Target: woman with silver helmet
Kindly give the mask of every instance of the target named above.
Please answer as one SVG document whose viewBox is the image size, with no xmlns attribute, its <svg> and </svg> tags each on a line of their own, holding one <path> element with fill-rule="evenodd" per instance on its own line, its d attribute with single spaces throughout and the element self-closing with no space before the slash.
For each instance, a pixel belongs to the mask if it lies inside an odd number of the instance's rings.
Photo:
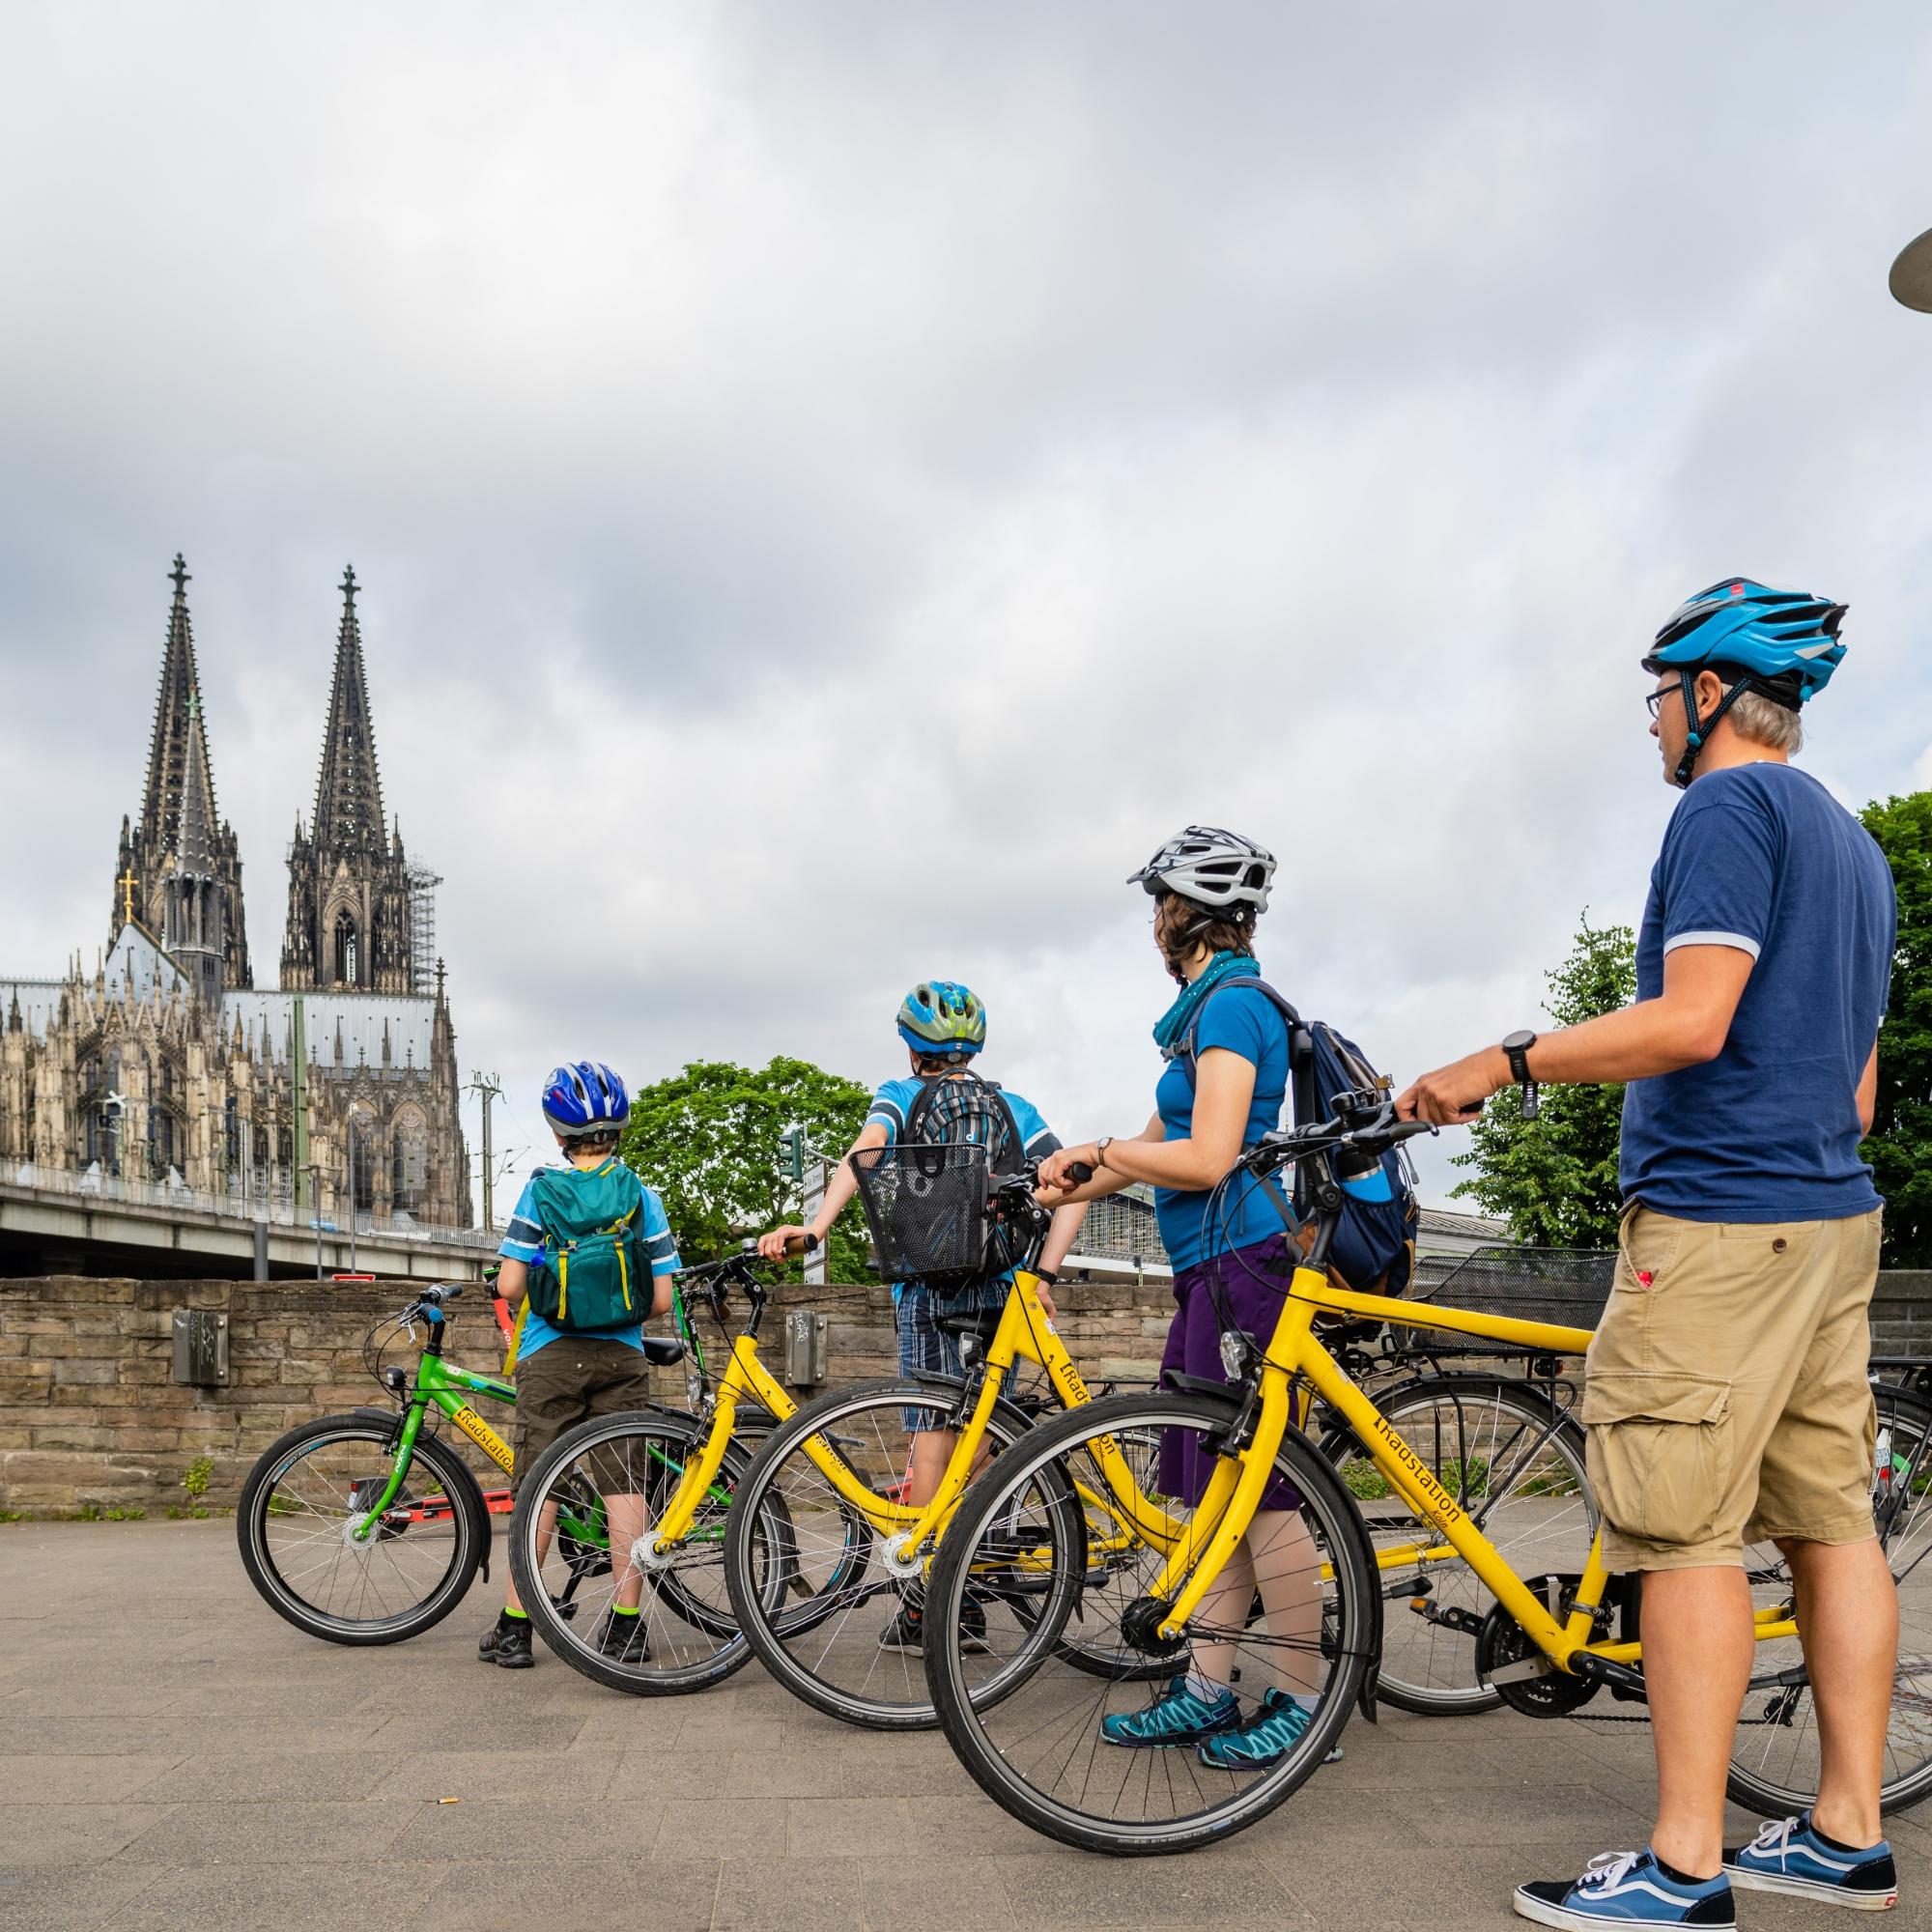
<svg viewBox="0 0 1932 1932">
<path fill-rule="evenodd" d="M 1272 1332 L 1292 1264 L 1284 1222 L 1264 1192 L 1236 1188 L 1209 1217 L 1211 1192 L 1243 1151 L 1279 1124 L 1290 1087 L 1290 1043 L 1286 1020 L 1266 994 L 1239 980 L 1261 977 L 1252 948 L 1257 920 L 1267 904 L 1276 860 L 1254 840 L 1221 828 L 1189 825 L 1130 878 L 1154 898 L 1153 939 L 1179 992 L 1152 1030 L 1164 1060 L 1151 1117 L 1140 1131 L 1069 1147 L 1044 1164 L 1041 1183 L 1069 1201 L 1091 1200 L 1139 1182 L 1152 1185 L 1160 1233 L 1174 1269 L 1175 1312 L 1162 1370 L 1226 1380 L 1219 1349 L 1224 1318 L 1255 1335 Z M 1264 1494 L 1248 1535 L 1201 1606 L 1196 1624 L 1231 1633 L 1224 1640 L 1194 1640 L 1185 1668 L 1148 1708 L 1104 1719 L 1103 1740 L 1123 1748 L 1192 1748 L 1211 1767 L 1259 1768 L 1285 1753 L 1305 1729 L 1317 1703 L 1321 1569 L 1293 1492 L 1277 1482 Z M 1267 1621 L 1278 1683 L 1249 1687 L 1247 1704 L 1234 1687 L 1236 1643 L 1258 1593 Z M 1213 1463 L 1196 1438 L 1175 1431 L 1162 1448 L 1160 1489 L 1198 1503 Z M 1093 1181 L 1073 1182 L 1076 1162 L 1095 1169 Z"/>
</svg>

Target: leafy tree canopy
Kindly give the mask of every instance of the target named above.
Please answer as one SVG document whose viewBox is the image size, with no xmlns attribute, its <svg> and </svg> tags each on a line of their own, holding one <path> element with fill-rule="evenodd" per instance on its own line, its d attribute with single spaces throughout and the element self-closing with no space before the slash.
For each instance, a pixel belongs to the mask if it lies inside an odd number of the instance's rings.
<svg viewBox="0 0 1932 1932">
<path fill-rule="evenodd" d="M 1870 804 L 1861 816 L 1890 864 L 1898 899 L 1898 932 L 1889 1007 L 1879 1039 L 1879 1075 L 1873 1131 L 1861 1149 L 1886 1198 L 1884 1265 L 1905 1267 L 1932 1267 L 1932 790 Z"/>
<path fill-rule="evenodd" d="M 804 1061 L 780 1056 L 756 1071 L 728 1062 L 697 1062 L 637 1092 L 620 1144 L 620 1155 L 662 1198 L 684 1262 L 715 1260 L 732 1251 L 744 1236 L 801 1216 L 802 1200 L 780 1146 L 785 1133 L 802 1126 L 810 1146 L 841 1155 L 864 1124 L 870 1090 Z M 828 1262 L 831 1281 L 865 1280 L 868 1253 L 855 1205 L 832 1230 Z"/>
<path fill-rule="evenodd" d="M 1520 1091 L 1510 1087 L 1493 1098 L 1473 1129 L 1471 1151 L 1454 1157 L 1454 1165 L 1474 1168 L 1475 1175 L 1453 1189 L 1454 1196 L 1471 1198 L 1483 1212 L 1506 1219 L 1513 1239 L 1529 1245 L 1600 1249 L 1615 1246 L 1622 1208 L 1617 1178 L 1623 1085 L 1577 1086 L 1545 1088 L 1535 1121 L 1522 1119 Z M 1630 926 L 1592 927 L 1586 909 L 1581 916 L 1572 953 L 1547 976 L 1546 1009 L 1557 1027 L 1569 1027 L 1630 1004 L 1635 997 L 1635 934 Z"/>
</svg>

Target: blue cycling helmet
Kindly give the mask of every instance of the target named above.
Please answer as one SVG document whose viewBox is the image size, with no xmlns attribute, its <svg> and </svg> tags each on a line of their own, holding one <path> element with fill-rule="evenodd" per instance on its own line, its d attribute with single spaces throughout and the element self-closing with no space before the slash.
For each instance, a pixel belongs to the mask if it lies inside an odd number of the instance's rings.
<svg viewBox="0 0 1932 1932">
<path fill-rule="evenodd" d="M 628 1120 L 630 1102 L 623 1080 L 607 1065 L 587 1061 L 554 1067 L 546 1083 L 541 1101 L 543 1116 L 561 1139 L 602 1138 L 617 1132 Z"/>
<path fill-rule="evenodd" d="M 1728 578 L 1688 599 L 1662 627 L 1642 667 L 1656 675 L 1674 670 L 1680 675 L 1689 729 L 1686 749 L 1672 779 L 1680 787 L 1690 784 L 1697 754 L 1717 724 L 1741 692 L 1750 690 L 1794 712 L 1828 682 L 1846 650 L 1837 633 L 1848 607 L 1802 591 L 1780 590 L 1747 578 Z M 1708 717 L 1699 716 L 1694 697 L 1695 675 L 1706 668 L 1718 673 L 1728 688 L 1724 696 Z"/>
<path fill-rule="evenodd" d="M 983 1048 L 986 1032 L 985 1010 L 980 999 L 962 982 L 932 981 L 918 984 L 903 1000 L 897 1013 L 897 1032 L 915 1054 L 969 1057 Z"/>
</svg>

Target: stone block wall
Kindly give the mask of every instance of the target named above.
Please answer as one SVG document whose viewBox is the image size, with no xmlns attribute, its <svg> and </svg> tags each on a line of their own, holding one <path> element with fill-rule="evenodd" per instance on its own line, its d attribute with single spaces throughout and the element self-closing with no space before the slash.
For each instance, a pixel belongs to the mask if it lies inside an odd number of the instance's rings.
<svg viewBox="0 0 1932 1932">
<path fill-rule="evenodd" d="M 408 1283 L 343 1284 L 148 1281 L 62 1276 L 0 1281 L 0 1509 L 53 1515 L 93 1507 L 136 1507 L 154 1514 L 191 1503 L 181 1478 L 200 1456 L 212 1459 L 207 1504 L 231 1507 L 251 1463 L 287 1429 L 324 1413 L 386 1403 L 362 1362 L 363 1338 L 374 1324 L 396 1314 L 411 1296 Z M 1090 1383 L 1153 1377 L 1173 1305 L 1165 1282 L 1143 1286 L 1069 1285 L 1063 1291 L 1061 1329 Z M 801 1306 L 828 1314 L 827 1387 L 897 1373 L 890 1297 L 883 1287 L 790 1287 L 781 1292 L 767 1316 L 761 1358 L 782 1380 L 784 1311 Z M 231 1383 L 223 1388 L 186 1388 L 172 1380 L 172 1317 L 181 1307 L 220 1309 L 229 1315 Z M 473 1284 L 456 1311 L 448 1356 L 478 1371 L 499 1368 L 502 1353 L 487 1297 Z M 446 1424 L 442 1434 L 494 1487 L 501 1480 L 486 1458 Z M 705 1314 L 699 1326 L 713 1373 L 722 1372 L 729 1345 Z M 683 1371 L 653 1371 L 659 1398 L 676 1407 L 685 1403 Z M 509 1435 L 508 1410 L 478 1405 L 500 1435 Z M 734 1333 L 744 1310 L 733 1307 L 725 1333 Z M 409 1360 L 406 1339 L 385 1359 Z"/>
</svg>

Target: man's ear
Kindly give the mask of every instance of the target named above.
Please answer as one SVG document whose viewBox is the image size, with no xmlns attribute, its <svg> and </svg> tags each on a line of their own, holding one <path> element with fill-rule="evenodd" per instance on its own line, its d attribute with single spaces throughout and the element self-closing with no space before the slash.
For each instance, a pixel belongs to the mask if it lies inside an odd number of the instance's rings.
<svg viewBox="0 0 1932 1932">
<path fill-rule="evenodd" d="M 1697 673 L 1694 688 L 1699 717 L 1707 720 L 1722 701 L 1725 692 L 1723 680 L 1716 671 L 1706 668 Z"/>
</svg>

